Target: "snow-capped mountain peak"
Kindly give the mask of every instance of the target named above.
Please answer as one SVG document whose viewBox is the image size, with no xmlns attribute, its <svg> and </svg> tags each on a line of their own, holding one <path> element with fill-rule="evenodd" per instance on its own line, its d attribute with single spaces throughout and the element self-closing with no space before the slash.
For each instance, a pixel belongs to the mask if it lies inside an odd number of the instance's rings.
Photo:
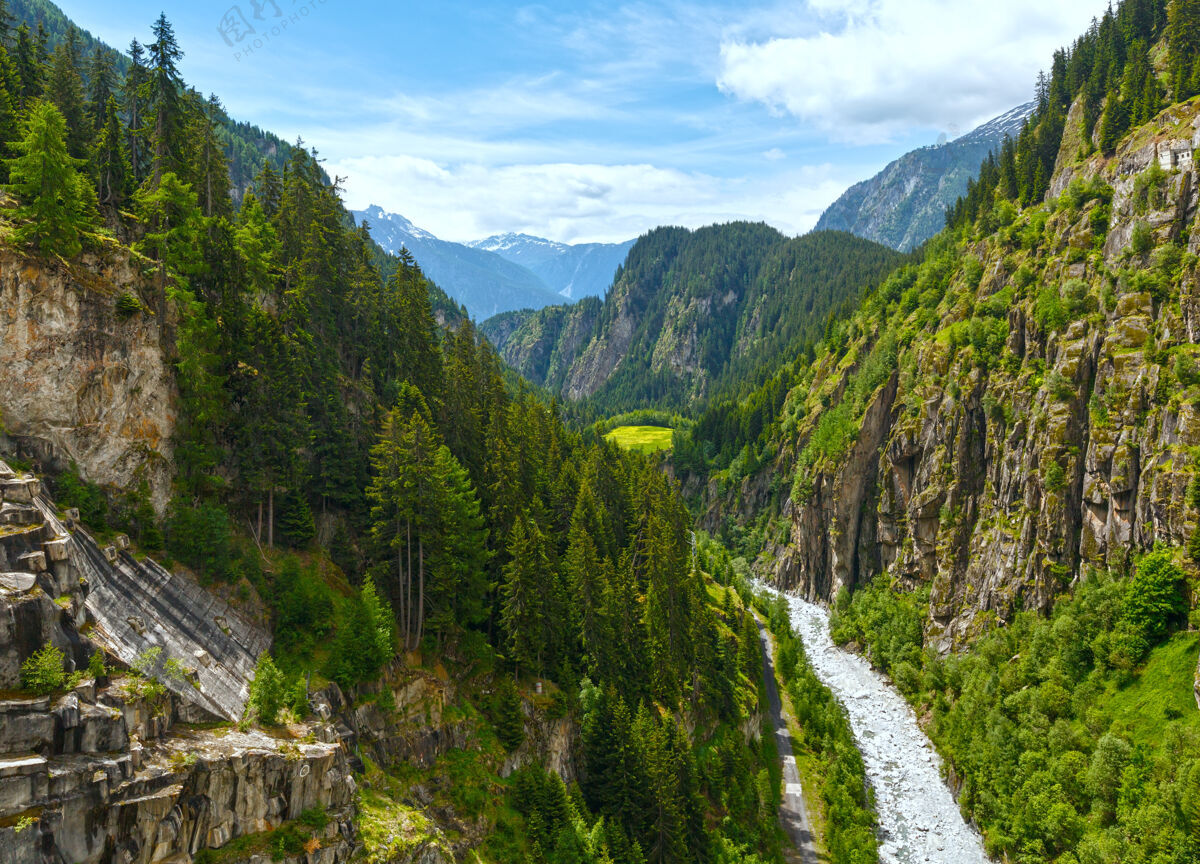
<svg viewBox="0 0 1200 864">
<path fill-rule="evenodd" d="M 1016 138 L 1020 133 L 1027 118 L 1033 113 L 1037 106 L 1037 102 L 1030 102 L 1012 109 L 961 137 L 956 141 L 973 143 L 975 142 L 1000 143 L 1007 137 Z"/>
<path fill-rule="evenodd" d="M 402 215 L 387 212 L 377 205 L 373 205 L 360 213 L 360 218 L 365 218 L 377 232 L 384 226 L 392 232 L 409 236 L 414 239 L 425 240 L 436 240 L 435 235 L 415 225 Z"/>
<path fill-rule="evenodd" d="M 565 244 L 559 243 L 527 234 L 508 232 L 468 243 L 470 247 L 501 254 L 507 252 L 512 252 L 523 249 L 528 250 L 536 249 L 553 253 L 560 253 L 570 248 Z"/>
</svg>

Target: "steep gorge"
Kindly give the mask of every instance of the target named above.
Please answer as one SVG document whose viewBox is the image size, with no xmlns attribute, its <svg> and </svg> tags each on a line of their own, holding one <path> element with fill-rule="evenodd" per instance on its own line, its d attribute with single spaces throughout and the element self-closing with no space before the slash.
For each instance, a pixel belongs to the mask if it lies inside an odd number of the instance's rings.
<svg viewBox="0 0 1200 864">
<path fill-rule="evenodd" d="M 898 273 L 844 326 L 842 345 L 820 356 L 783 411 L 780 456 L 764 473 L 743 479 L 725 477 L 707 521 L 737 509 L 737 500 L 754 498 L 772 475 L 798 476 L 782 513 L 785 536 L 770 544 L 757 565 L 780 586 L 825 601 L 884 572 L 903 585 L 931 584 L 929 634 L 942 648 L 961 643 L 989 621 L 1005 621 L 1019 608 L 1045 609 L 1090 567 L 1124 569 L 1135 552 L 1162 543 L 1185 546 L 1197 527 L 1194 449 L 1200 442 L 1194 355 L 1199 335 L 1196 254 L 1200 249 L 1193 153 L 1200 144 L 1200 106 L 1194 101 L 1171 109 L 1127 139 L 1114 156 L 1078 159 L 1068 150 L 1052 185 L 1058 198 L 1020 213 L 1006 203 L 972 239 L 943 238 L 921 266 Z M 848 404 L 867 367 L 892 369 L 863 396 L 859 410 Z"/>
</svg>

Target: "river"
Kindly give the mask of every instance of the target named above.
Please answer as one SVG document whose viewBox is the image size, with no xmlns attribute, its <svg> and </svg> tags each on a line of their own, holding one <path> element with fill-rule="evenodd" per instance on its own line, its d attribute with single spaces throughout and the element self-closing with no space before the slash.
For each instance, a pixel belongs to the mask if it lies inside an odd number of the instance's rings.
<svg viewBox="0 0 1200 864">
<path fill-rule="evenodd" d="M 829 634 L 829 613 L 823 607 L 789 596 L 793 627 L 801 637 L 817 677 L 833 691 L 846 710 L 875 793 L 880 829 L 880 860 L 886 864 L 988 864 L 980 835 L 963 820 L 955 799 L 941 777 L 941 759 L 919 726 L 913 710 L 889 681 L 861 657 L 836 647 Z"/>
</svg>

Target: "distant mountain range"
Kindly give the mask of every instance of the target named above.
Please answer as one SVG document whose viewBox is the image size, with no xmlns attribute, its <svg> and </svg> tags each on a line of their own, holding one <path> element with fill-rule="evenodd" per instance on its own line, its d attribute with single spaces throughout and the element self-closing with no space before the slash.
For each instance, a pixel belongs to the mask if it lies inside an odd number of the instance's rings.
<svg viewBox="0 0 1200 864">
<path fill-rule="evenodd" d="M 913 151 L 893 162 L 873 178 L 850 187 L 820 218 L 815 230 L 843 230 L 905 252 L 918 247 L 944 228 L 946 210 L 966 191 L 969 180 L 977 176 L 982 163 L 989 153 L 999 148 L 1007 136 L 1016 137 L 1037 104 L 1032 102 L 1013 109 L 954 141 Z"/>
<path fill-rule="evenodd" d="M 432 281 L 465 307 L 474 320 L 482 321 L 500 313 L 524 309 L 538 309 L 590 296 L 603 296 L 634 243 L 567 245 L 522 234 L 504 234 L 466 245 L 442 240 L 403 217 L 373 205 L 364 211 L 352 211 L 355 220 L 368 223 L 375 241 L 392 254 L 406 247 Z"/>
<path fill-rule="evenodd" d="M 648 406 L 686 411 L 714 398 L 736 398 L 761 377 L 760 373 L 803 354 L 821 339 L 831 314 L 841 315 L 906 258 L 894 250 L 843 232 L 815 232 L 793 239 L 766 225 L 742 222 L 691 230 L 664 227 L 650 232 L 633 245 L 619 277 L 603 300 L 589 296 L 573 305 L 502 314 L 485 321 L 481 329 L 508 364 L 528 380 L 571 402 L 591 398 L 601 413 L 613 414 Z"/>
<path fill-rule="evenodd" d="M 559 243 L 528 235 L 507 233 L 467 244 L 472 248 L 494 253 L 513 263 L 524 266 L 540 278 L 545 284 L 568 300 L 578 300 L 588 296 L 602 297 L 612 285 L 614 274 L 625 261 L 636 241 L 632 240 L 619 244 L 587 244 L 571 245 Z"/>
</svg>

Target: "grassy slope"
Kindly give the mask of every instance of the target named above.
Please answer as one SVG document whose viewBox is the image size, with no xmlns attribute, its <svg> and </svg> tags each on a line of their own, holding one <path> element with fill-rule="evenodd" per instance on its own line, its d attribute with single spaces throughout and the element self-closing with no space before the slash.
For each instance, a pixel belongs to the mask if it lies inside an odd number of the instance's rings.
<svg viewBox="0 0 1200 864">
<path fill-rule="evenodd" d="M 649 453 L 671 450 L 673 446 L 673 430 L 669 428 L 653 426 L 622 426 L 611 431 L 605 437 L 609 440 L 615 442 L 625 450 Z"/>
<path fill-rule="evenodd" d="M 1101 701 L 1106 714 L 1111 718 L 1114 731 L 1123 729 L 1136 734 L 1138 739 L 1152 750 L 1157 750 L 1164 742 L 1168 725 L 1176 722 L 1200 734 L 1200 714 L 1197 710 L 1193 688 L 1197 657 L 1200 652 L 1200 633 L 1179 633 L 1153 650 L 1145 664 L 1129 683 L 1122 687 L 1110 685 Z"/>
</svg>

